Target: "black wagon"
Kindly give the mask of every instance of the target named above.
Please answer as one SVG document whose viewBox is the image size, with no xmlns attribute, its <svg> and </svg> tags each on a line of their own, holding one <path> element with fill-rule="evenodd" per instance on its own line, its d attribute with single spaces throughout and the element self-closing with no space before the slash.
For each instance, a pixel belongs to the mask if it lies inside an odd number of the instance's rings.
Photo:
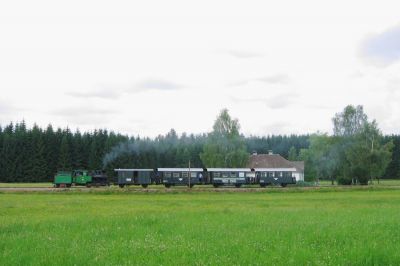
<svg viewBox="0 0 400 266">
<path fill-rule="evenodd" d="M 145 188 L 152 183 L 155 177 L 154 170 L 152 169 L 114 169 L 115 172 L 117 172 L 118 178 L 118 183 L 119 187 L 123 188 L 124 186 L 135 185 L 140 185 Z"/>
<path fill-rule="evenodd" d="M 251 183 L 255 181 L 255 175 L 251 168 L 207 168 L 207 173 L 209 177 L 210 183 L 215 187 L 227 185 L 232 185 L 236 187 L 241 187 L 242 185 Z"/>
<path fill-rule="evenodd" d="M 162 181 L 165 187 L 170 188 L 168 187 L 179 185 L 184 185 L 192 187 L 197 184 L 203 184 L 205 179 L 204 169 L 200 168 L 157 168 L 157 175 Z"/>
<path fill-rule="evenodd" d="M 296 180 L 292 173 L 296 171 L 296 169 L 294 168 L 257 168 L 253 170 L 255 170 L 257 179 L 258 179 L 261 187 L 265 187 L 268 185 L 282 185 L 280 186 L 285 187 L 289 184 L 295 184 Z"/>
</svg>

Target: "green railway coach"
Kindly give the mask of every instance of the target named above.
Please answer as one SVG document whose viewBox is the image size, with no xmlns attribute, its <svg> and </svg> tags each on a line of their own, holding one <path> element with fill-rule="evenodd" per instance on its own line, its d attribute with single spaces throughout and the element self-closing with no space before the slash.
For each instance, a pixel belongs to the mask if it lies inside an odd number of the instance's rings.
<svg viewBox="0 0 400 266">
<path fill-rule="evenodd" d="M 72 172 L 70 171 L 58 171 L 54 178 L 54 186 L 57 187 L 71 187 L 72 183 L 73 183 Z"/>
</svg>

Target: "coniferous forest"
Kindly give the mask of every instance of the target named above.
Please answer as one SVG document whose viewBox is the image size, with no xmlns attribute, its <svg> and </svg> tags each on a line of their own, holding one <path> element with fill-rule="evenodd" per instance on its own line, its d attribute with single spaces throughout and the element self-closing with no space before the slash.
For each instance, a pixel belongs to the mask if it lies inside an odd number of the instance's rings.
<svg viewBox="0 0 400 266">
<path fill-rule="evenodd" d="M 13 123 L 0 127 L 0 182 L 41 182 L 52 181 L 54 174 L 59 170 L 84 169 L 105 169 L 109 175 L 113 175 L 113 168 L 144 168 L 167 167 L 186 167 L 190 159 L 192 167 L 204 167 L 200 155 L 208 138 L 208 134 L 190 135 L 184 133 L 179 135 L 172 128 L 167 134 L 152 138 L 146 138 L 127 136 L 103 129 L 88 132 L 72 131 L 68 129 L 54 128 L 50 125 L 44 128 L 35 125 L 29 129 L 23 121 L 17 123 Z M 247 150 L 249 154 L 255 151 L 259 153 L 266 153 L 270 150 L 292 160 L 301 159 L 299 155 L 300 151 L 309 147 L 309 135 L 273 135 L 261 137 L 253 136 L 244 138 Z M 383 177 L 388 178 L 400 178 L 400 135 L 384 136 L 386 142 L 392 140 L 394 145 L 391 161 Z M 313 179 L 312 174 L 305 177 L 309 180 Z"/>
<path fill-rule="evenodd" d="M 152 138 L 131 137 L 102 129 L 89 132 L 72 131 L 68 129 L 54 128 L 50 125 L 45 128 L 41 128 L 36 125 L 29 129 L 23 121 L 18 123 L 11 123 L 0 128 L 0 182 L 37 182 L 52 181 L 54 174 L 59 170 L 82 169 L 105 169 L 110 175 L 115 167 L 120 168 L 186 167 L 190 159 L 192 166 L 201 167 L 203 166 L 200 156 L 208 134 L 190 135 L 184 133 L 179 135 L 172 128 L 167 134 Z M 245 138 L 248 152 L 256 151 L 260 153 L 265 153 L 270 150 L 287 157 L 289 149 L 294 146 L 298 150 L 308 147 L 308 135 L 291 135 L 285 136 L 250 137 Z"/>
</svg>

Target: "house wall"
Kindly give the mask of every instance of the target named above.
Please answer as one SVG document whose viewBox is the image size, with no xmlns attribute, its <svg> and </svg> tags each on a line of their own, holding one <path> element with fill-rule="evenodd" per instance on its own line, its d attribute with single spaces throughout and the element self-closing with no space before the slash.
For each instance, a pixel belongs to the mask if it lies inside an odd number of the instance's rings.
<svg viewBox="0 0 400 266">
<path fill-rule="evenodd" d="M 293 175 L 296 179 L 296 181 L 304 181 L 304 173 L 302 172 L 294 172 Z"/>
</svg>

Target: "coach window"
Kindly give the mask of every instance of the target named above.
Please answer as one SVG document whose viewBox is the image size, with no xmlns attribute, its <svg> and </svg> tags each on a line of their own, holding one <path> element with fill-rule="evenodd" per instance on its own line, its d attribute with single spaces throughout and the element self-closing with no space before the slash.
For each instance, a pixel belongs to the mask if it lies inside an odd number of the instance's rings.
<svg viewBox="0 0 400 266">
<path fill-rule="evenodd" d="M 231 172 L 230 175 L 230 177 L 236 177 L 237 176 L 236 172 Z"/>
<path fill-rule="evenodd" d="M 166 178 L 170 178 L 171 177 L 171 173 L 169 172 L 165 172 L 164 175 Z"/>
<path fill-rule="evenodd" d="M 189 174 L 188 172 L 182 172 L 182 176 L 183 178 L 187 178 Z"/>
<path fill-rule="evenodd" d="M 180 176 L 179 172 L 174 172 L 173 175 L 174 178 L 179 178 Z"/>
<path fill-rule="evenodd" d="M 213 176 L 216 178 L 219 178 L 221 176 L 219 172 L 215 172 Z"/>
<path fill-rule="evenodd" d="M 229 173 L 225 172 L 223 172 L 222 175 L 223 178 L 228 178 L 229 177 Z"/>
<path fill-rule="evenodd" d="M 262 172 L 262 177 L 268 177 L 268 172 Z"/>
<path fill-rule="evenodd" d="M 195 172 L 191 172 L 191 176 L 192 178 L 197 177 L 197 173 Z"/>
</svg>

